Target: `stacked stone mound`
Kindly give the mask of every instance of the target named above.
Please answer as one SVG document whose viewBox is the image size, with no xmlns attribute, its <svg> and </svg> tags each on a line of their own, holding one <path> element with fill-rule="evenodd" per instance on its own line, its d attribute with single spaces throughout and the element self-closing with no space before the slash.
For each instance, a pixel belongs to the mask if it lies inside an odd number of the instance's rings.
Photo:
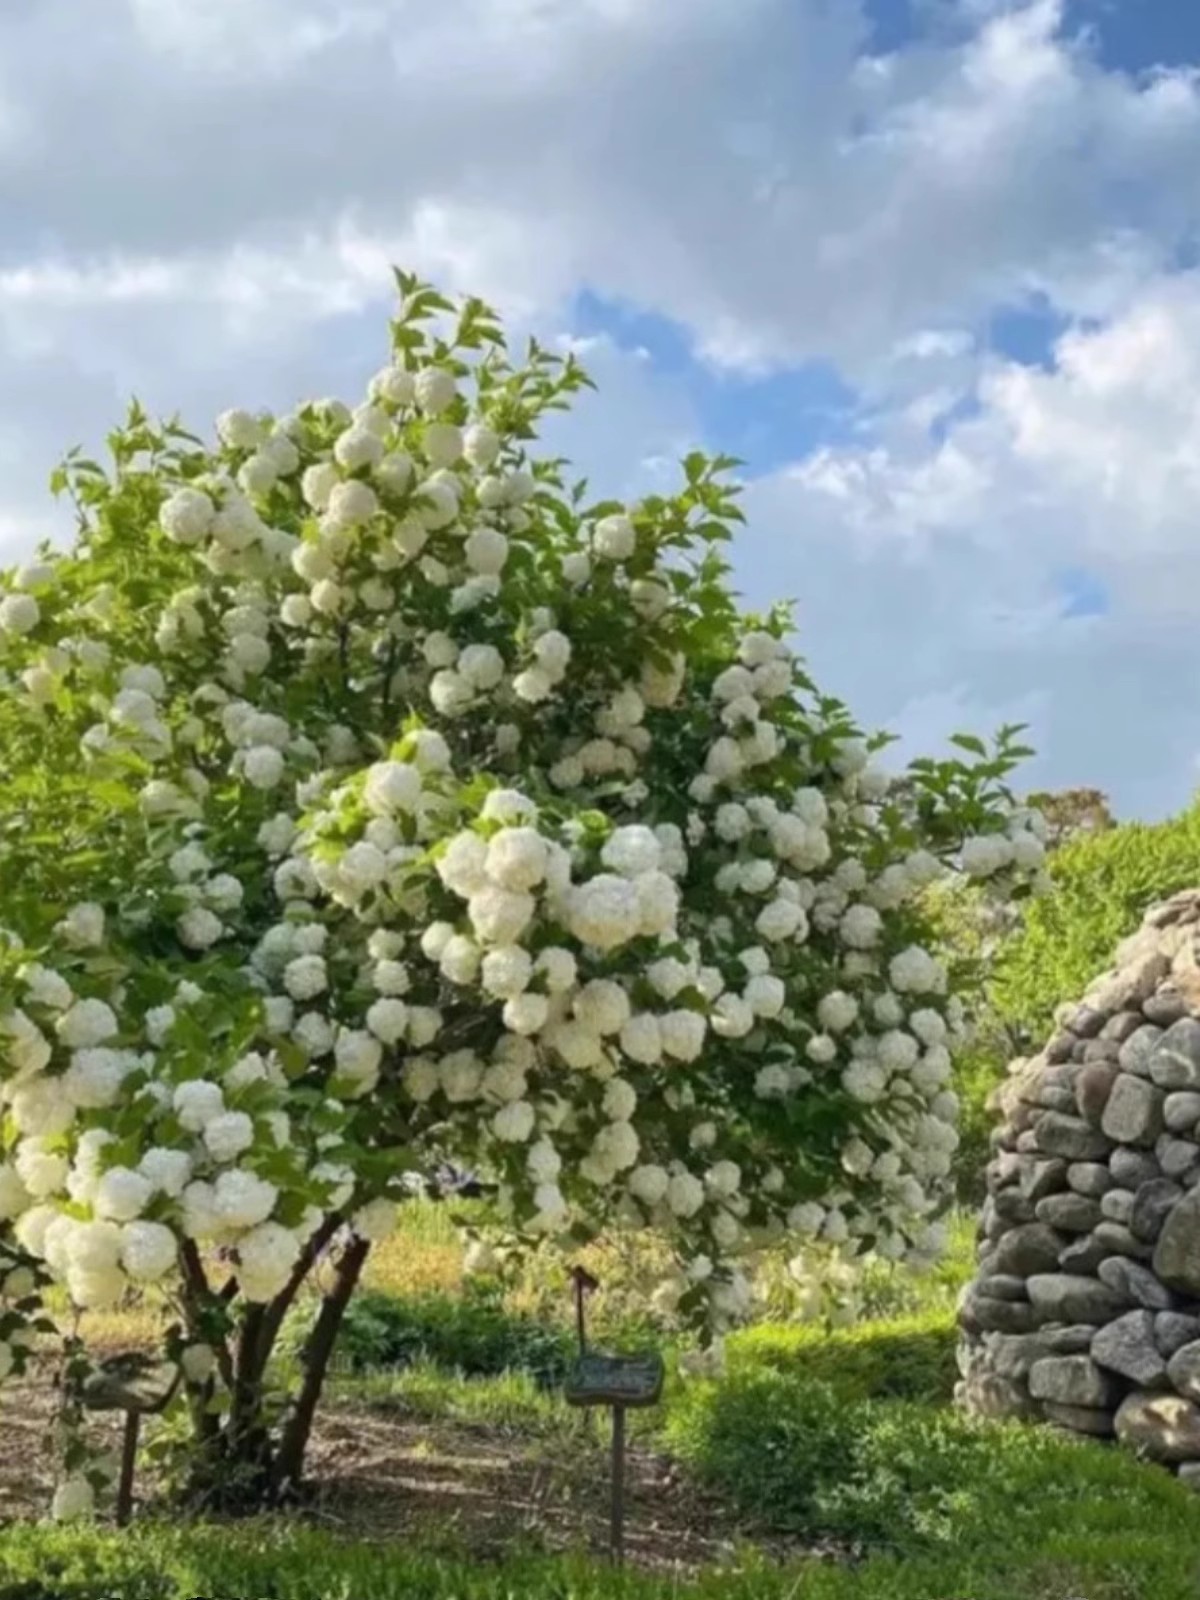
<svg viewBox="0 0 1200 1600">
<path fill-rule="evenodd" d="M 1038 1056 L 1013 1062 L 993 1104 L 1004 1120 L 995 1133 L 979 1233 L 978 1272 L 960 1300 L 959 1403 L 980 1414 L 1037 1418 L 1078 1433 L 1118 1439 L 1200 1487 L 1200 889 L 1180 894 L 1149 912 L 1138 932 L 1117 950 L 1115 966 L 1092 985 L 1079 1003 L 1058 1012 L 1058 1029 Z"/>
</svg>

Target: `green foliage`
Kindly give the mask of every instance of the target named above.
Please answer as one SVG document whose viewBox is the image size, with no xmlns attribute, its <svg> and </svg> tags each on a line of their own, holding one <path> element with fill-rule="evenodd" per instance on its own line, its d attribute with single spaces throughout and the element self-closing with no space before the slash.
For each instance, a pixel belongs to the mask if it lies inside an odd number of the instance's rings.
<svg viewBox="0 0 1200 1600">
<path fill-rule="evenodd" d="M 1111 1476 L 1089 1477 L 1086 1488 L 1097 1497 L 1080 1524 L 1054 1523 L 1063 1505 L 1029 1508 L 1038 1530 L 1034 1538 L 915 1560 L 877 1558 L 853 1567 L 824 1561 L 752 1566 L 737 1572 L 716 1571 L 691 1581 L 620 1574 L 596 1561 L 515 1557 L 497 1566 L 426 1553 L 412 1543 L 359 1542 L 263 1519 L 233 1527 L 137 1526 L 125 1533 L 26 1527 L 10 1530 L 0 1548 L 0 1596 L 7 1600 L 186 1600 L 205 1595 L 227 1600 L 527 1600 L 952 1600 L 1076 1600 L 1195 1600 L 1200 1527 L 1188 1494 L 1162 1473 L 1150 1488 L 1152 1474 L 1125 1462 L 1134 1482 L 1120 1484 Z"/>
<path fill-rule="evenodd" d="M 725 1382 L 697 1385 L 680 1398 L 667 1428 L 670 1444 L 704 1480 L 764 1526 L 814 1540 L 832 1539 L 854 1551 L 890 1551 L 912 1557 L 941 1548 L 983 1553 L 1027 1546 L 1057 1528 L 1136 1529 L 1135 1504 L 1164 1522 L 1167 1505 L 1185 1506 L 1177 1485 L 1112 1449 L 1071 1442 L 1025 1426 L 979 1423 L 950 1410 L 897 1401 L 853 1400 L 827 1382 L 798 1383 L 776 1370 L 735 1371 Z"/>
<path fill-rule="evenodd" d="M 941 1310 L 888 1321 L 863 1323 L 851 1328 L 826 1332 L 818 1327 L 766 1323 L 733 1336 L 728 1343 L 729 1367 L 734 1374 L 773 1372 L 795 1384 L 819 1383 L 827 1386 L 842 1400 L 856 1401 L 874 1398 L 902 1399 L 936 1404 L 949 1403 L 956 1378 L 955 1354 L 956 1332 L 951 1313 Z"/>
<path fill-rule="evenodd" d="M 1007 945 L 998 962 L 992 986 L 992 1001 L 1001 1020 L 1024 1041 L 1037 1042 L 1051 1029 L 1055 1006 L 1078 995 L 1109 962 L 1117 942 L 1135 930 L 1146 908 L 1171 894 L 1200 883 L 1200 803 L 1194 803 L 1178 816 L 1159 824 L 1126 823 L 1106 831 L 1072 840 L 1052 855 L 1049 866 L 1055 892 L 1029 905 L 1022 931 Z"/>
<path fill-rule="evenodd" d="M 505 1308 L 501 1300 L 489 1292 L 471 1291 L 459 1296 L 432 1294 L 402 1299 L 376 1292 L 361 1293 L 348 1309 L 338 1340 L 337 1358 L 353 1370 L 406 1367 L 423 1362 L 466 1376 L 493 1376 L 513 1370 L 523 1371 L 545 1386 L 562 1382 L 573 1353 L 572 1341 L 566 1330 Z"/>
</svg>

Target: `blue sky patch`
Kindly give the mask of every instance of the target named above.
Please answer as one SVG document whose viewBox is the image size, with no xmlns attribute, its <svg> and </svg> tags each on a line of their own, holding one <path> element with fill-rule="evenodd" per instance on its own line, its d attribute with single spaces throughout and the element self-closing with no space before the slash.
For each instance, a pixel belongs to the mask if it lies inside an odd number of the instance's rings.
<svg viewBox="0 0 1200 1600">
<path fill-rule="evenodd" d="M 856 396 L 828 363 L 815 361 L 759 378 L 715 371 L 694 356 L 687 330 L 670 319 L 623 305 L 585 289 L 575 300 L 572 331 L 579 336 L 604 334 L 623 350 L 644 349 L 659 372 L 682 378 L 697 414 L 706 447 L 731 453 L 743 461 L 750 476 L 767 473 L 802 458 L 821 446 L 843 442 L 853 436 L 859 412 Z"/>
<path fill-rule="evenodd" d="M 1104 583 L 1094 574 L 1083 568 L 1069 568 L 1055 574 L 1055 583 L 1061 603 L 1060 616 L 1065 620 L 1079 619 L 1103 615 L 1110 609 L 1110 596 Z"/>
</svg>

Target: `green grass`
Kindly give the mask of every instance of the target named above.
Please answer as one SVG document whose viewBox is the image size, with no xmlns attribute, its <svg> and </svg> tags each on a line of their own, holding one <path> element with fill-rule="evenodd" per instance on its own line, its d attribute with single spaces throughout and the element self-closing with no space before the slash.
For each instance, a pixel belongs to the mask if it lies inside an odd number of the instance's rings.
<svg viewBox="0 0 1200 1600">
<path fill-rule="evenodd" d="M 1061 1521 L 1061 1504 L 1042 1511 L 1034 1538 L 1026 1528 L 1002 1550 L 964 1549 L 927 1560 L 877 1559 L 850 1568 L 815 1562 L 776 1567 L 760 1562 L 741 1572 L 714 1572 L 693 1581 L 618 1575 L 600 1563 L 577 1559 L 514 1559 L 495 1566 L 424 1553 L 412 1543 L 358 1542 L 272 1520 L 219 1527 L 138 1526 L 124 1534 L 58 1529 L 14 1528 L 0 1545 L 0 1600 L 189 1600 L 196 1596 L 252 1600 L 959 1600 L 1195 1600 L 1200 1550 L 1197 1511 L 1184 1493 L 1163 1477 L 1160 1495 L 1118 1496 L 1073 1529 Z M 1111 1491 L 1113 1484 L 1092 1482 L 1094 1491 Z"/>
<path fill-rule="evenodd" d="M 873 1321 L 826 1333 L 818 1327 L 763 1324 L 736 1334 L 728 1342 L 729 1371 L 734 1375 L 757 1372 L 773 1372 L 796 1386 L 823 1382 L 841 1399 L 855 1401 L 876 1398 L 890 1398 L 948 1405 L 957 1375 L 955 1360 L 956 1333 L 952 1316 L 946 1311 L 936 1310 L 880 1322 Z"/>
</svg>

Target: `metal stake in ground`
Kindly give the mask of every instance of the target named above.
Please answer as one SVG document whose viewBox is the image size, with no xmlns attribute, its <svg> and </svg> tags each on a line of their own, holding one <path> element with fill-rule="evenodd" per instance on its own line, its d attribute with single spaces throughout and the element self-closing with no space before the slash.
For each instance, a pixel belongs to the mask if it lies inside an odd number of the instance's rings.
<svg viewBox="0 0 1200 1600">
<path fill-rule="evenodd" d="M 585 1315 L 585 1295 L 599 1285 L 583 1268 L 575 1268 L 572 1273 L 575 1289 L 580 1354 L 568 1378 L 565 1392 L 568 1403 L 585 1407 L 608 1406 L 612 1413 L 610 1555 L 615 1565 L 622 1565 L 624 1558 L 624 1522 L 626 1441 L 625 1412 L 629 1408 L 656 1404 L 661 1395 L 665 1370 L 660 1356 L 629 1357 L 611 1356 L 587 1349 Z"/>
</svg>

